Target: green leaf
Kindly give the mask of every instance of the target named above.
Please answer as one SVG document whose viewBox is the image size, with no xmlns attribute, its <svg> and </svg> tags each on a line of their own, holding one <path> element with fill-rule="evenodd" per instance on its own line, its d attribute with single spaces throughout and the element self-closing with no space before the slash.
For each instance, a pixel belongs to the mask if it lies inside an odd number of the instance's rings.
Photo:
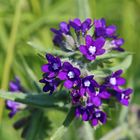
<svg viewBox="0 0 140 140">
<path fill-rule="evenodd" d="M 61 137 L 62 139 L 62 137 L 65 133 L 67 130 L 69 126 L 73 120 L 75 116 L 75 109 L 76 108 L 72 107 L 69 112 L 68 115 L 67 115 L 65 120 L 64 121 L 62 126 L 60 126 L 50 139 L 51 140 L 59 140 Z"/>
<path fill-rule="evenodd" d="M 30 95 L 32 94 L 18 93 L 14 93 L 2 91 L 0 89 L 0 97 L 5 99 L 14 101 L 22 103 L 33 106 L 38 107 L 45 107 L 54 108 L 64 111 L 68 109 L 66 108 L 68 107 L 64 106 L 64 104 L 63 100 L 60 100 L 60 98 L 55 98 L 52 94 L 51 96 L 44 94 L 36 95 L 38 94 Z"/>
<path fill-rule="evenodd" d="M 126 56 L 124 60 L 121 62 L 120 63 L 120 64 L 115 66 L 111 68 L 110 69 L 110 70 L 115 71 L 119 69 L 126 70 L 129 68 L 132 62 L 132 57 L 133 59 L 132 55 L 127 55 L 129 56 Z"/>
<path fill-rule="evenodd" d="M 27 140 L 44 140 L 47 136 L 48 138 L 48 134 L 52 127 L 51 126 L 51 122 L 49 120 L 44 114 L 43 110 L 41 110 L 35 109 L 37 110 L 33 110 L 33 112 L 32 112 L 27 124 L 24 129 L 23 132 L 23 137 Z"/>
</svg>

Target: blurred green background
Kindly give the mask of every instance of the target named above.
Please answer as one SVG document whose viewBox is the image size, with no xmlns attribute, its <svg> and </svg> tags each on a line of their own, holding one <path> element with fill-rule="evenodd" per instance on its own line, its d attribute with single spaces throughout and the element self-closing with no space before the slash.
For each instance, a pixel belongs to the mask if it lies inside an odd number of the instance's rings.
<svg viewBox="0 0 140 140">
<path fill-rule="evenodd" d="M 104 17 L 107 21 L 108 24 L 116 24 L 118 29 L 118 34 L 125 39 L 124 50 L 130 51 L 134 53 L 133 57 L 133 61 L 131 66 L 125 75 L 124 75 L 128 82 L 127 84 L 134 88 L 135 92 L 132 100 L 132 104 L 127 111 L 124 107 L 120 113 L 120 119 L 123 118 L 122 112 L 129 112 L 127 119 L 131 119 L 127 122 L 130 122 L 129 126 L 132 133 L 126 135 L 121 139 L 130 140 L 139 140 L 140 138 L 139 133 L 140 135 L 140 117 L 139 113 L 140 103 L 140 73 L 139 69 L 140 65 L 140 53 L 139 55 L 140 47 L 140 0 L 0 0 L 0 84 L 2 89 L 7 89 L 8 81 L 12 79 L 14 75 L 18 75 L 21 79 L 24 86 L 33 91 L 30 80 L 24 71 L 24 67 L 21 62 L 20 56 L 24 56 L 25 59 L 30 68 L 31 68 L 38 79 L 40 79 L 41 75 L 40 67 L 43 63 L 37 55 L 35 51 L 29 46 L 27 42 L 31 42 L 46 49 L 52 49 L 53 46 L 52 41 L 52 34 L 50 31 L 50 27 L 57 27 L 60 21 L 67 21 L 76 17 L 80 17 L 82 20 L 86 17 L 96 18 L 100 18 Z M 13 130 L 12 123 L 16 120 L 18 116 L 17 115 L 14 119 L 10 119 L 6 116 L 8 112 L 5 109 L 4 113 L 2 129 L 2 134 L 0 134 L 0 140 L 20 140 L 20 131 Z M 121 122 L 117 117 L 112 120 L 108 121 L 107 125 L 95 130 L 95 137 L 98 139 L 116 127 Z M 53 132 L 59 126 L 60 126 L 66 114 L 59 112 L 53 111 L 49 111 L 50 120 L 53 120 Z M 80 129 L 77 133 L 74 125 L 72 124 L 69 130 L 62 139 L 67 140 L 88 140 L 88 138 L 81 137 L 76 134 L 81 132 Z M 117 135 L 111 139 L 106 140 L 117 140 Z M 119 131 L 120 128 L 117 128 L 118 134 L 120 134 Z"/>
</svg>

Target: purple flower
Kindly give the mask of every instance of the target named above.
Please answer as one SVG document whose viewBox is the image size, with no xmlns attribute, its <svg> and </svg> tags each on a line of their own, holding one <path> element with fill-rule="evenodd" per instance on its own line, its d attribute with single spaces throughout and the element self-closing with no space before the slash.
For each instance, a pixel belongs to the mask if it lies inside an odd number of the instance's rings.
<svg viewBox="0 0 140 140">
<path fill-rule="evenodd" d="M 60 82 L 58 79 L 49 79 L 45 78 L 45 75 L 44 78 L 40 80 L 40 83 L 44 83 L 45 84 L 43 88 L 43 91 L 46 92 L 51 92 L 48 94 L 52 94 L 57 88 Z"/>
<path fill-rule="evenodd" d="M 89 97 L 90 96 L 95 92 L 95 87 L 98 87 L 99 86 L 97 82 L 92 78 L 95 76 L 92 75 L 90 76 L 88 76 L 82 79 L 82 85 L 80 89 L 81 95 L 85 95 L 83 94 L 88 93 Z"/>
<path fill-rule="evenodd" d="M 48 77 L 49 78 L 53 78 L 57 75 L 61 68 L 61 62 L 59 57 L 54 57 L 54 56 L 50 54 L 46 54 L 46 59 L 48 60 L 48 64 L 43 65 L 42 67 L 42 71 L 45 73 L 47 73 Z"/>
<path fill-rule="evenodd" d="M 82 96 L 80 92 L 80 90 L 78 90 L 74 89 L 73 91 L 72 89 L 71 96 L 72 100 L 71 98 L 73 105 L 77 105 L 80 104 L 80 100 Z"/>
<path fill-rule="evenodd" d="M 9 100 L 7 100 L 6 103 L 6 108 L 10 110 L 9 117 L 11 118 L 21 109 L 23 104 Z M 14 94 L 14 93 L 13 92 L 13 94 Z"/>
<path fill-rule="evenodd" d="M 70 34 L 70 28 L 69 24 L 68 24 L 65 22 L 61 22 L 59 25 L 59 29 L 58 30 L 54 28 L 51 28 L 51 30 L 55 35 L 53 39 L 54 44 L 56 45 L 60 45 L 61 46 L 62 45 L 63 35 L 63 34 L 67 34 L 65 35 Z"/>
<path fill-rule="evenodd" d="M 78 18 L 76 18 L 72 21 L 73 20 L 70 20 L 69 25 L 74 28 L 76 32 L 82 31 L 83 34 L 87 33 L 85 32 L 87 31 L 92 27 L 91 22 L 92 22 L 91 19 L 87 18 L 85 21 L 81 22 L 82 21 Z"/>
<path fill-rule="evenodd" d="M 97 107 L 101 106 L 102 102 L 102 99 L 109 99 L 111 95 L 110 94 L 107 90 L 106 87 L 102 86 L 100 87 L 99 87 L 98 91 L 95 91 L 90 97 L 88 101 L 89 106 L 90 105 L 93 105 Z"/>
<path fill-rule="evenodd" d="M 124 39 L 120 38 L 115 38 L 115 39 L 111 41 L 111 44 L 113 48 L 113 50 L 117 50 L 123 52 L 124 50 L 124 49 L 120 47 L 124 44 Z"/>
<path fill-rule="evenodd" d="M 6 105 L 7 109 L 11 110 L 10 111 L 9 116 L 11 118 L 20 110 L 25 108 L 26 106 L 24 104 L 9 100 L 6 100 Z M 20 82 L 19 78 L 16 77 L 15 80 L 10 82 L 9 85 L 9 89 L 13 95 L 15 92 L 22 92 L 23 90 L 23 89 Z"/>
<path fill-rule="evenodd" d="M 114 25 L 106 26 L 106 22 L 105 19 L 101 18 L 103 19 L 95 20 L 97 19 L 94 20 L 95 32 L 95 36 L 97 37 L 101 37 L 101 36 L 105 38 L 110 38 L 114 37 L 114 36 L 116 32 L 116 26 Z"/>
<path fill-rule="evenodd" d="M 80 77 L 79 79 L 80 74 L 80 70 L 78 68 L 74 67 L 68 62 L 64 62 L 62 68 L 63 69 L 59 72 L 58 76 L 60 80 L 65 80 L 64 85 L 66 88 L 70 89 L 70 88 L 78 86 L 80 83 Z"/>
<path fill-rule="evenodd" d="M 97 126 L 99 123 L 100 122 L 103 124 L 107 123 L 106 122 L 106 114 L 102 111 L 96 109 L 92 106 L 88 107 L 84 107 L 78 106 L 76 109 L 75 113 L 76 117 L 80 117 L 81 116 L 83 121 L 90 121 L 93 126 Z"/>
<path fill-rule="evenodd" d="M 21 85 L 20 81 L 18 77 L 17 78 L 16 76 L 14 81 L 10 81 L 9 86 L 9 90 L 12 92 L 16 92 L 24 90 L 23 89 Z"/>
<path fill-rule="evenodd" d="M 132 94 L 133 90 L 130 88 L 126 89 L 121 90 L 121 92 L 116 92 L 116 96 L 119 102 L 123 105 L 128 106 L 129 104 L 130 94 Z"/>
<path fill-rule="evenodd" d="M 105 53 L 105 49 L 103 49 L 103 46 L 105 42 L 105 39 L 102 37 L 98 38 L 95 40 L 94 41 L 90 35 L 87 35 L 85 41 L 86 41 L 86 45 L 81 45 L 79 49 L 80 49 L 81 53 L 89 60 L 95 60 L 96 56 L 101 55 Z"/>
<path fill-rule="evenodd" d="M 93 126 L 97 126 L 100 121 L 103 125 L 104 124 L 106 123 L 106 114 L 103 112 L 99 110 L 93 112 L 92 120 L 92 124 Z"/>
<path fill-rule="evenodd" d="M 122 70 L 119 70 L 117 71 L 113 73 L 111 73 L 113 74 L 109 76 L 104 80 L 106 81 L 105 84 L 106 86 L 118 91 L 119 91 L 119 88 L 117 87 L 124 85 L 126 81 L 124 78 L 120 77 L 123 72 Z"/>
<path fill-rule="evenodd" d="M 78 117 L 82 116 L 82 120 L 85 121 L 89 121 L 91 118 L 92 114 L 94 110 L 95 109 L 90 106 L 91 107 L 86 106 L 88 107 L 77 106 L 76 109 L 75 113 L 76 117 Z"/>
<path fill-rule="evenodd" d="M 65 34 L 69 34 L 70 30 L 70 28 L 69 24 L 68 24 L 65 22 L 61 22 L 59 25 L 59 29 L 58 30 L 53 28 L 51 28 L 51 31 L 56 34 L 58 35 L 62 35 L 64 33 Z"/>
</svg>

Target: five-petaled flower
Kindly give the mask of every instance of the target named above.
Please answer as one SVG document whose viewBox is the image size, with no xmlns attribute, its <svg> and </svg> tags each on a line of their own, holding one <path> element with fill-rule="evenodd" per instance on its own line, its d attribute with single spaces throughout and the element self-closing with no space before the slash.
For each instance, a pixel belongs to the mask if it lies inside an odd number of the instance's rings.
<svg viewBox="0 0 140 140">
<path fill-rule="evenodd" d="M 78 86 L 80 82 L 80 76 L 79 78 L 80 74 L 81 74 L 79 69 L 75 67 L 74 67 L 68 62 L 64 62 L 62 68 L 63 69 L 59 72 L 58 76 L 60 80 L 65 80 L 64 85 L 66 88 L 70 89 L 70 88 Z"/>
<path fill-rule="evenodd" d="M 42 71 L 45 73 L 47 73 L 47 77 L 49 78 L 53 78 L 57 75 L 61 68 L 61 62 L 59 57 L 54 57 L 54 56 L 50 54 L 46 54 L 46 59 L 48 60 L 48 64 L 43 65 L 42 67 Z"/>
<path fill-rule="evenodd" d="M 125 84 L 126 82 L 126 80 L 124 78 L 120 77 L 123 72 L 122 70 L 117 70 L 117 71 L 113 73 L 105 79 L 105 85 L 117 91 L 120 91 L 119 86 L 121 86 Z"/>
<path fill-rule="evenodd" d="M 94 41 L 90 35 L 87 35 L 85 39 L 86 44 L 84 45 L 80 45 L 80 47 L 79 48 L 81 53 L 89 60 L 95 60 L 96 56 L 101 55 L 105 53 L 105 49 L 103 49 L 104 43 L 105 43 L 105 39 L 102 37 L 98 38 L 95 40 Z"/>
</svg>

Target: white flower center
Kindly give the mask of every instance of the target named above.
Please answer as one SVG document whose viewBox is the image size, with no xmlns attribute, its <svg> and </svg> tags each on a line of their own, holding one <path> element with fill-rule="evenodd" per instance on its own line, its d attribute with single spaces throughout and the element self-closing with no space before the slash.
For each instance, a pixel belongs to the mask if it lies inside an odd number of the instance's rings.
<svg viewBox="0 0 140 140">
<path fill-rule="evenodd" d="M 53 63 L 53 66 L 52 66 L 54 70 L 57 70 L 58 68 L 58 64 L 57 63 Z"/>
<path fill-rule="evenodd" d="M 85 87 L 89 87 L 90 85 L 90 81 L 85 81 L 84 84 Z"/>
<path fill-rule="evenodd" d="M 68 77 L 71 78 L 69 79 L 74 78 L 74 74 L 71 70 L 68 74 Z"/>
<path fill-rule="evenodd" d="M 116 82 L 116 78 L 112 77 L 111 79 L 110 77 L 110 82 L 112 85 L 116 85 L 117 81 Z"/>
<path fill-rule="evenodd" d="M 96 97 L 99 93 L 99 91 L 96 91 L 95 95 Z"/>
<path fill-rule="evenodd" d="M 125 98 L 125 94 L 122 94 L 121 97 L 123 100 Z"/>
<path fill-rule="evenodd" d="M 102 117 L 101 116 L 101 114 L 99 112 L 95 114 L 96 118 Z"/>
<path fill-rule="evenodd" d="M 89 52 L 93 55 L 94 55 L 96 51 L 96 47 L 92 46 L 89 47 Z"/>
</svg>

